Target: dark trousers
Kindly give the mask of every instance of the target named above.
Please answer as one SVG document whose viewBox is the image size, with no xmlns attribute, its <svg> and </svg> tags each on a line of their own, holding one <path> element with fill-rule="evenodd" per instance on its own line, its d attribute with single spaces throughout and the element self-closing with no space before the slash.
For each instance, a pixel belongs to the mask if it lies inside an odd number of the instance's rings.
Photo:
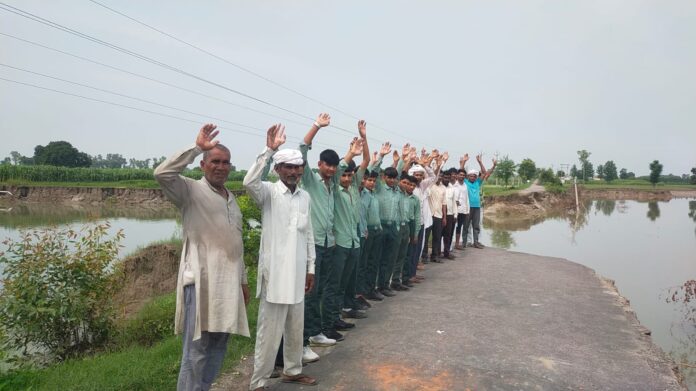
<svg viewBox="0 0 696 391">
<path fill-rule="evenodd" d="M 305 295 L 304 328 L 304 344 L 308 345 L 308 338 L 322 332 L 322 313 L 327 304 L 327 298 L 325 292 L 328 281 L 328 274 L 333 257 L 334 247 L 327 247 L 325 242 L 325 246 L 315 245 L 316 258 L 315 263 L 315 284 L 312 290 Z"/>
<path fill-rule="evenodd" d="M 423 239 L 424 231 L 424 227 L 425 226 L 421 225 L 419 231 L 418 237 L 416 243 L 409 243 L 409 246 L 407 256 L 407 261 L 404 267 L 404 280 L 408 280 L 416 275 L 418 261 L 421 253 L 420 248 Z"/>
<path fill-rule="evenodd" d="M 355 297 L 356 295 L 356 289 L 358 266 L 360 258 L 360 248 L 353 247 L 346 258 L 342 275 L 339 294 L 342 295 L 342 301 L 340 296 L 339 297 L 339 303 L 342 303 L 343 308 L 348 308 L 355 309 L 356 301 Z M 336 320 L 340 320 L 340 308 Z"/>
<path fill-rule="evenodd" d="M 389 285 L 390 279 L 393 269 L 395 260 L 398 255 L 398 247 L 400 239 L 398 228 L 393 222 L 389 224 L 382 224 L 382 230 L 383 234 L 382 239 L 382 249 L 378 274 L 378 288 L 387 288 Z"/>
<path fill-rule="evenodd" d="M 402 276 L 404 265 L 406 261 L 410 240 L 411 238 L 408 225 L 402 225 L 399 232 L 399 242 L 397 256 L 396 256 L 391 277 L 391 282 L 393 283 L 400 284 L 402 281 Z"/>
<path fill-rule="evenodd" d="M 442 219 L 433 216 L 433 223 L 431 233 L 432 231 L 432 242 L 431 259 L 441 255 L 441 245 L 443 229 L 442 224 Z"/>
<path fill-rule="evenodd" d="M 460 237 L 461 237 L 463 227 L 465 225 L 468 214 L 458 213 L 457 218 L 457 223 L 455 236 L 456 240 L 455 242 L 458 242 Z"/>
<path fill-rule="evenodd" d="M 377 272 L 379 268 L 380 254 L 380 250 L 382 246 L 382 232 L 381 227 L 368 228 L 368 238 L 361 243 L 361 252 L 360 267 L 358 271 L 358 281 L 356 289 L 358 294 L 366 294 L 375 289 L 377 281 Z"/>
<path fill-rule="evenodd" d="M 479 241 L 480 225 L 480 207 L 471 207 L 470 212 L 466 221 L 462 234 L 464 245 L 467 241 L 468 229 L 470 225 L 473 227 L 473 240 L 475 244 Z"/>
<path fill-rule="evenodd" d="M 340 310 L 344 303 L 344 295 L 354 268 L 356 260 L 359 255 L 359 248 L 346 248 L 339 246 L 335 246 L 334 255 L 328 273 L 328 279 L 324 293 L 326 297 L 326 305 L 322 309 L 322 330 L 332 330 L 336 321 L 340 319 Z"/>
<path fill-rule="evenodd" d="M 453 237 L 455 229 L 455 219 L 454 215 L 446 215 L 446 225 L 443 229 L 443 233 L 442 233 L 444 244 L 444 249 L 443 251 L 445 257 L 449 255 Z"/>
</svg>

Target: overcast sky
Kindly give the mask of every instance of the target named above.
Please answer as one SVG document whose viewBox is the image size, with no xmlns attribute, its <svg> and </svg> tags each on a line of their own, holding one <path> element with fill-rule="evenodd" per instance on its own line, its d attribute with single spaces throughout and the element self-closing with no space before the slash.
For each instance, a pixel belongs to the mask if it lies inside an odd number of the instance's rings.
<svg viewBox="0 0 696 391">
<path fill-rule="evenodd" d="M 168 155 L 193 143 L 200 123 L 215 122 L 223 128 L 219 139 L 232 149 L 233 164 L 246 169 L 263 147 L 265 129 L 275 121 L 287 124 L 288 147 L 295 147 L 319 112 L 330 112 L 335 126 L 321 130 L 309 162 L 317 161 L 319 151 L 330 146 L 343 154 L 360 118 L 366 119 L 372 148 L 385 139 L 400 147 L 404 142 L 450 151 L 452 165 L 462 153 L 483 153 L 487 165 L 497 152 L 518 162 L 529 157 L 539 166 L 559 169 L 563 163 L 577 163 L 576 151 L 586 148 L 595 167 L 609 160 L 638 174 L 647 174 L 649 162 L 660 159 L 666 173 L 684 174 L 696 165 L 696 1 L 349 1 L 131 1 L 97 0 L 105 5 L 213 53 L 285 87 L 301 92 L 310 100 L 171 39 L 86 0 L 76 1 L 3 0 L 9 5 L 205 79 L 226 89 L 146 62 L 0 9 L 0 32 L 208 95 L 197 95 L 0 35 L 0 63 L 189 111 L 186 113 L 0 66 L 0 77 L 190 120 L 186 121 L 87 100 L 0 80 L 0 160 L 14 150 L 31 157 L 35 145 L 63 139 L 90 155 L 116 153 L 140 159 Z M 270 103 L 277 108 L 233 93 L 231 89 Z"/>
</svg>

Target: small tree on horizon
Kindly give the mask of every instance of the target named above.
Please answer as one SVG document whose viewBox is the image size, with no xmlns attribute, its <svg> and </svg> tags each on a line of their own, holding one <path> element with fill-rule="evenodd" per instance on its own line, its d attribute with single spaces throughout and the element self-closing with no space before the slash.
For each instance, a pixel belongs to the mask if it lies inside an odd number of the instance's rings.
<svg viewBox="0 0 696 391">
<path fill-rule="evenodd" d="M 535 164 L 533 160 L 526 158 L 519 164 L 518 169 L 518 174 L 522 179 L 526 181 L 534 178 L 537 174 L 537 169 Z"/>
<path fill-rule="evenodd" d="M 597 171 L 596 169 L 597 177 L 600 179 L 604 179 L 605 174 L 604 171 L 604 166 L 600 164 L 600 165 L 597 166 Z"/>
<path fill-rule="evenodd" d="M 653 185 L 654 188 L 659 181 L 663 169 L 663 165 L 659 163 L 659 161 L 658 160 L 654 160 L 650 165 L 650 174 L 649 179 L 650 181 Z"/>
<path fill-rule="evenodd" d="M 615 164 L 612 160 L 608 161 L 604 164 L 604 179 L 608 182 L 610 182 L 618 178 L 617 172 L 617 168 Z"/>
<path fill-rule="evenodd" d="M 498 163 L 495 172 L 496 172 L 496 176 L 502 179 L 506 188 L 510 178 L 514 175 L 516 166 L 513 160 L 511 160 L 506 154 Z"/>
</svg>

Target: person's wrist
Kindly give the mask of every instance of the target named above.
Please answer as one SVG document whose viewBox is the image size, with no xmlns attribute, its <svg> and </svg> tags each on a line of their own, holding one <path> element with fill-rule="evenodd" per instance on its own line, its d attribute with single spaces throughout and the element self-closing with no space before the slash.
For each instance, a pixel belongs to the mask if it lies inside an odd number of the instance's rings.
<svg viewBox="0 0 696 391">
<path fill-rule="evenodd" d="M 319 129 L 322 128 L 322 127 L 316 120 L 313 125 Z"/>
</svg>

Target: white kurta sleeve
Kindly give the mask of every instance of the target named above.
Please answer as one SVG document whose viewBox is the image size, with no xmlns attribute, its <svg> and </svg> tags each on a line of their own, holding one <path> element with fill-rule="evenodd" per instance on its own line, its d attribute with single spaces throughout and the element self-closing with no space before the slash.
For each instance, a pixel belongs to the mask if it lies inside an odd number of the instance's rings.
<svg viewBox="0 0 696 391">
<path fill-rule="evenodd" d="M 245 176 L 243 181 L 243 185 L 247 191 L 247 192 L 255 201 L 259 206 L 263 206 L 269 194 L 269 188 L 262 182 L 262 178 L 267 170 L 266 168 L 275 152 L 267 147 L 258 155 L 256 160 Z"/>
</svg>

